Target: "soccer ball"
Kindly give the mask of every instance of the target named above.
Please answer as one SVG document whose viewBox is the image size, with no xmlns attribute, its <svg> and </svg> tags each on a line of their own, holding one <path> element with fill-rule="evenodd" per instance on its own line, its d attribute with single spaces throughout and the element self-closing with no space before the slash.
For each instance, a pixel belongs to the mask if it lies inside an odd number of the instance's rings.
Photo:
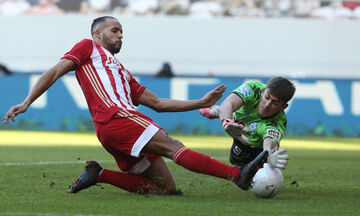
<svg viewBox="0 0 360 216">
<path fill-rule="evenodd" d="M 253 178 L 250 191 L 258 197 L 261 198 L 271 198 L 273 197 L 280 192 L 284 182 L 283 176 L 281 170 L 277 168 L 273 168 L 267 163 L 265 163 L 263 167 L 264 168 L 259 169 L 258 171 Z"/>
</svg>

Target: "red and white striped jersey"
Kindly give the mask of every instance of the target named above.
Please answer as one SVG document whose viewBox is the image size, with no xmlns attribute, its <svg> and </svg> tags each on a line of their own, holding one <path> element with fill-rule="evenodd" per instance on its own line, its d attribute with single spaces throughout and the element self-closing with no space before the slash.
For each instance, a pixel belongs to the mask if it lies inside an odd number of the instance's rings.
<svg viewBox="0 0 360 216">
<path fill-rule="evenodd" d="M 139 84 L 117 59 L 104 47 L 89 39 L 84 39 L 78 43 L 68 52 L 62 57 L 74 61 L 77 65 L 76 76 L 84 94 L 91 114 L 95 122 L 103 123 L 107 122 L 116 112 L 118 112 L 125 117 L 133 116 L 131 114 L 136 112 L 134 105 L 138 105 L 137 102 L 138 99 L 145 89 L 145 87 Z"/>
</svg>

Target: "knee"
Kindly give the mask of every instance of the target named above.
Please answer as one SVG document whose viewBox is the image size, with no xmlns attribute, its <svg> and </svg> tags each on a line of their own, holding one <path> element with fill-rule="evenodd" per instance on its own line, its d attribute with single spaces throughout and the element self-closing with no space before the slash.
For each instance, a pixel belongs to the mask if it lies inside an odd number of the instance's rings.
<svg viewBox="0 0 360 216">
<path fill-rule="evenodd" d="M 181 141 L 174 139 L 170 137 L 168 138 L 170 138 L 168 143 L 171 147 L 172 151 L 168 153 L 172 154 L 170 156 L 172 159 L 176 151 L 182 147 L 184 147 L 184 145 Z"/>
<path fill-rule="evenodd" d="M 172 139 L 174 140 L 168 143 L 176 149 L 176 150 L 182 147 L 184 147 L 184 145 L 181 141 L 174 139 Z"/>
<path fill-rule="evenodd" d="M 164 182 L 160 182 L 162 183 L 157 182 L 157 186 L 158 188 L 156 192 L 155 193 L 163 195 L 182 195 L 182 191 L 178 189 L 177 188 L 175 183 L 171 178 L 171 180 Z"/>
<path fill-rule="evenodd" d="M 176 187 L 176 185 L 174 181 L 172 180 L 173 181 L 161 182 L 155 182 L 158 188 L 157 189 L 156 193 L 163 194 L 171 194 L 175 191 L 177 190 Z"/>
</svg>

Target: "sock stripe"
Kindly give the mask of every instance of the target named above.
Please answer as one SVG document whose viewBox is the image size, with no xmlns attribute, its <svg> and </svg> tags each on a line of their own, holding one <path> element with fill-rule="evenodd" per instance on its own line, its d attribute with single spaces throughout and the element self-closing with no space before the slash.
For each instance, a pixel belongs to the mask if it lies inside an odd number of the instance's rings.
<svg viewBox="0 0 360 216">
<path fill-rule="evenodd" d="M 173 160 L 176 164 L 178 159 L 178 158 L 184 151 L 188 149 L 188 148 L 184 146 L 184 147 L 179 148 L 175 153 L 173 157 Z"/>
</svg>

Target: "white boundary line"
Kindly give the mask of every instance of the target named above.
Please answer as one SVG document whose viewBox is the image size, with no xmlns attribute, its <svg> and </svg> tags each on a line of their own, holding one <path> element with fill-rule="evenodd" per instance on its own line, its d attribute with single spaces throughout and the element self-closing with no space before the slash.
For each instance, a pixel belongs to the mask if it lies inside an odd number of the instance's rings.
<svg viewBox="0 0 360 216">
<path fill-rule="evenodd" d="M 19 166 L 34 166 L 49 165 L 53 165 L 72 164 L 84 164 L 87 162 L 85 161 L 80 160 L 78 161 L 46 161 L 28 162 L 14 162 L 0 163 L 0 167 Z M 96 162 L 103 163 L 112 163 L 116 164 L 115 160 L 99 160 Z M 213 159 L 222 161 L 227 160 L 229 159 L 226 157 L 217 157 Z M 166 163 L 172 162 L 172 160 L 165 158 L 164 159 Z"/>
<path fill-rule="evenodd" d="M 110 215 L 106 214 L 107 215 L 101 214 L 66 214 L 68 213 L 63 214 L 45 213 L 35 213 L 17 212 L 8 212 L 2 213 L 0 212 L 1 215 L 4 216 L 112 216 L 114 215 Z"/>
<path fill-rule="evenodd" d="M 36 165 L 34 166 L 45 165 L 52 165 L 69 164 L 82 164 L 86 163 L 86 161 L 82 161 L 78 160 L 80 161 L 47 161 L 29 162 L 14 162 L 2 163 L 1 162 L 0 167 L 5 166 L 5 167 L 10 166 L 29 166 Z M 115 162 L 116 161 L 97 161 L 103 163 Z"/>
</svg>

